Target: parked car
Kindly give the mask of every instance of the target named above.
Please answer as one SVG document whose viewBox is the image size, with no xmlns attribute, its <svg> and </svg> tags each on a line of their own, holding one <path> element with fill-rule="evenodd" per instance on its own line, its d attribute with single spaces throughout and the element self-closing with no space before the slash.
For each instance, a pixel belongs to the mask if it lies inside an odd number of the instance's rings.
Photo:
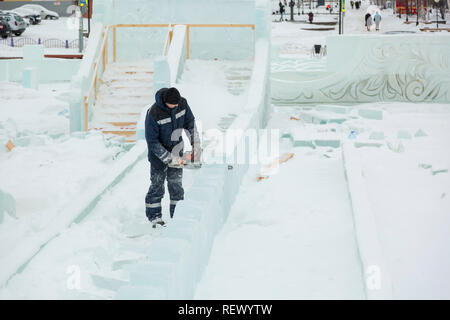
<svg viewBox="0 0 450 320">
<path fill-rule="evenodd" d="M 49 19 L 54 20 L 59 19 L 59 14 L 53 11 L 49 10 L 44 7 L 40 5 L 32 4 L 28 4 L 20 7 L 20 8 L 31 9 L 39 13 L 42 19 L 46 19 L 47 20 Z"/>
<path fill-rule="evenodd" d="M 41 18 L 40 13 L 34 10 L 30 9 L 21 8 L 17 8 L 13 10 L 11 10 L 11 12 L 20 16 L 25 19 L 27 19 L 31 22 L 29 23 L 35 25 L 40 23 L 41 22 Z"/>
<path fill-rule="evenodd" d="M 0 37 L 4 39 L 11 35 L 11 31 L 8 22 L 2 17 L 4 16 L 0 16 Z"/>
<path fill-rule="evenodd" d="M 27 26 L 27 25 L 23 18 L 18 15 L 11 13 L 8 13 L 1 15 L 2 19 L 6 21 L 8 24 L 12 34 L 16 34 L 14 35 L 19 36 L 26 30 Z"/>
</svg>

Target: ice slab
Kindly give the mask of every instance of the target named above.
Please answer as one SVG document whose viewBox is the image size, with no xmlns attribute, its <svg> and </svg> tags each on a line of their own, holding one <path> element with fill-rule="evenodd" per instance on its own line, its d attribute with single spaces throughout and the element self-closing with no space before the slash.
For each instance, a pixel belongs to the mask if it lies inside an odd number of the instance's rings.
<svg viewBox="0 0 450 320">
<path fill-rule="evenodd" d="M 319 124 L 336 123 L 340 124 L 344 122 L 348 119 L 346 116 L 342 116 L 338 114 L 333 112 L 319 111 L 320 112 L 314 111 L 304 111 L 300 113 L 300 118 L 304 121 L 308 123 Z"/>
<path fill-rule="evenodd" d="M 400 130 L 399 132 L 398 130 L 397 137 L 399 139 L 408 139 L 408 140 L 412 139 L 412 136 L 410 132 L 406 130 Z"/>
<path fill-rule="evenodd" d="M 359 109 L 358 111 L 358 115 L 364 118 L 376 120 L 382 120 L 383 118 L 383 112 L 382 110 L 368 109 Z"/>
<path fill-rule="evenodd" d="M 150 262 L 142 263 L 135 265 L 129 269 L 130 273 L 130 284 L 133 286 L 146 286 L 155 288 L 159 288 L 161 292 L 164 291 L 164 294 L 160 298 L 167 296 L 169 291 L 173 291 L 177 284 L 175 281 L 175 266 L 173 263 L 165 262 Z"/>
<path fill-rule="evenodd" d="M 129 283 L 128 282 L 123 280 L 107 277 L 101 275 L 91 274 L 91 279 L 94 285 L 99 288 L 116 292 L 120 287 L 125 286 Z"/>
<path fill-rule="evenodd" d="M 380 131 L 375 131 L 373 132 L 369 135 L 369 139 L 372 140 L 384 140 L 385 137 L 384 132 Z"/>
<path fill-rule="evenodd" d="M 158 288 L 146 286 L 133 286 L 124 286 L 119 289 L 116 294 L 115 299 L 118 300 L 146 300 L 163 299 L 160 297 L 164 297 L 165 293 L 161 288 Z"/>
<path fill-rule="evenodd" d="M 419 168 L 428 169 L 432 168 L 432 165 L 431 164 L 421 163 L 420 165 L 419 163 Z"/>
<path fill-rule="evenodd" d="M 37 68 L 33 68 L 32 67 L 28 68 L 25 68 L 23 72 L 22 79 L 22 84 L 24 88 L 38 89 L 39 84 L 38 79 L 38 73 Z"/>
<path fill-rule="evenodd" d="M 5 212 L 11 216 L 16 218 L 16 203 L 14 197 L 10 194 L 0 189 L 0 225 L 3 221 L 3 216 Z"/>
<path fill-rule="evenodd" d="M 367 147 L 378 147 L 378 148 L 382 146 L 384 144 L 370 141 L 356 141 L 355 140 L 354 145 L 356 148 Z"/>
<path fill-rule="evenodd" d="M 433 176 L 438 174 L 441 173 L 447 173 L 448 171 L 448 169 L 439 169 L 437 170 L 432 170 L 432 174 Z"/>
<path fill-rule="evenodd" d="M 417 130 L 414 136 L 417 137 L 424 137 L 428 135 L 421 129 L 420 129 L 418 130 Z"/>
<path fill-rule="evenodd" d="M 341 144 L 341 141 L 336 139 L 332 140 L 333 139 L 328 140 L 322 139 L 316 139 L 315 141 L 314 139 L 314 144 L 319 147 L 328 147 L 339 148 Z"/>
<path fill-rule="evenodd" d="M 340 114 L 347 114 L 351 111 L 352 107 L 342 106 L 324 105 L 320 105 L 316 107 L 317 109 L 318 110 L 323 111 L 327 111 Z"/>
<path fill-rule="evenodd" d="M 388 141 L 387 144 L 388 148 L 392 151 L 397 153 L 401 153 L 405 150 L 403 145 L 401 141 L 397 142 L 392 142 Z"/>
</svg>

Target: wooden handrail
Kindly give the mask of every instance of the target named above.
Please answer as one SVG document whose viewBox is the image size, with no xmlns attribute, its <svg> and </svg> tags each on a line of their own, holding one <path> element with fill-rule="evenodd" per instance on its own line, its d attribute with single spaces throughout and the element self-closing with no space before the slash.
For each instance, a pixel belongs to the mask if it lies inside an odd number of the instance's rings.
<svg viewBox="0 0 450 320">
<path fill-rule="evenodd" d="M 205 27 L 224 28 L 250 28 L 253 30 L 255 29 L 255 25 L 253 24 L 184 24 L 191 27 Z"/>
<path fill-rule="evenodd" d="M 81 59 L 83 58 L 83 54 L 44 54 L 44 58 L 53 59 Z M 23 57 L 0 57 L 0 60 L 6 60 L 23 59 Z"/>
<path fill-rule="evenodd" d="M 115 28 L 113 27 L 121 28 L 142 27 L 168 27 L 171 25 L 173 26 L 178 25 L 184 25 L 192 27 L 205 27 L 226 28 L 232 27 L 243 28 L 250 28 L 254 30 L 256 25 L 252 24 L 189 24 L 177 23 L 179 24 L 118 24 L 110 26 L 110 27 Z"/>
<path fill-rule="evenodd" d="M 163 51 L 163 56 L 165 56 L 167 55 L 168 49 L 172 41 L 173 35 L 173 30 L 171 25 L 169 25 L 168 34 L 167 34 L 165 43 Z"/>
<path fill-rule="evenodd" d="M 110 28 L 108 25 L 104 31 L 101 48 L 99 55 L 94 63 L 95 68 L 94 69 L 93 77 L 90 84 L 87 96 L 84 97 L 85 118 L 84 121 L 85 127 L 85 131 L 88 131 L 88 111 L 90 99 L 92 94 L 92 90 L 94 90 L 96 100 L 98 93 L 97 89 L 98 81 L 98 72 L 101 60 L 102 58 L 103 66 L 105 70 L 107 61 L 106 58 L 106 52 L 107 48 L 106 46 L 108 42 L 107 40 L 108 38 Z"/>
<path fill-rule="evenodd" d="M 146 27 L 144 28 L 153 27 L 160 27 L 164 28 L 169 26 L 169 24 L 115 24 L 117 25 L 113 25 L 113 27 L 125 28 L 134 27 Z"/>
</svg>

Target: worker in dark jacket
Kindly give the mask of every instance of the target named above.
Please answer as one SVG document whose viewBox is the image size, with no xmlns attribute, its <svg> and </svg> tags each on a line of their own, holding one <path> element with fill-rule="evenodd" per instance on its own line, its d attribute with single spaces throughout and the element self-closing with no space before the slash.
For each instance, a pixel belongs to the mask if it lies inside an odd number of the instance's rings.
<svg viewBox="0 0 450 320">
<path fill-rule="evenodd" d="M 148 149 L 148 159 L 151 164 L 151 184 L 145 199 L 146 205 L 146 216 L 152 223 L 154 228 L 158 225 L 164 226 L 162 215 L 161 201 L 164 195 L 165 188 L 164 184 L 167 177 L 168 188 L 170 196 L 170 215 L 172 219 L 177 202 L 184 199 L 184 191 L 182 185 L 182 176 L 183 170 L 180 164 L 182 162 L 183 150 L 183 145 L 182 132 L 186 130 L 195 155 L 197 158 L 201 152 L 198 133 L 195 126 L 195 118 L 185 98 L 181 97 L 179 91 L 175 88 L 163 88 L 158 91 L 155 96 L 155 102 L 147 112 L 145 123 L 145 132 Z"/>
</svg>

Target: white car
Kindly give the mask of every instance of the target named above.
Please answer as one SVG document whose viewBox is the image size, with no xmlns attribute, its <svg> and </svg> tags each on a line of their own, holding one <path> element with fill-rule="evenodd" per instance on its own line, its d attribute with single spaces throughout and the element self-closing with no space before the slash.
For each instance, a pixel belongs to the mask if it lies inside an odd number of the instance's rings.
<svg viewBox="0 0 450 320">
<path fill-rule="evenodd" d="M 10 27 L 11 33 L 15 34 L 16 36 L 20 36 L 26 29 L 27 28 L 27 24 L 22 17 L 19 16 L 10 12 L 6 12 L 4 11 L 2 15 L 2 20 L 6 21 Z"/>
<path fill-rule="evenodd" d="M 49 10 L 44 7 L 40 5 L 34 4 L 29 4 L 19 7 L 21 8 L 30 9 L 35 11 L 39 13 L 40 14 L 42 19 L 50 19 L 54 20 L 59 19 L 59 14 L 53 11 Z"/>
<path fill-rule="evenodd" d="M 18 15 L 24 19 L 28 20 L 30 24 L 38 24 L 41 22 L 41 18 L 40 13 L 35 11 L 36 10 L 21 8 L 23 7 L 19 7 L 10 11 L 12 13 Z"/>
</svg>

